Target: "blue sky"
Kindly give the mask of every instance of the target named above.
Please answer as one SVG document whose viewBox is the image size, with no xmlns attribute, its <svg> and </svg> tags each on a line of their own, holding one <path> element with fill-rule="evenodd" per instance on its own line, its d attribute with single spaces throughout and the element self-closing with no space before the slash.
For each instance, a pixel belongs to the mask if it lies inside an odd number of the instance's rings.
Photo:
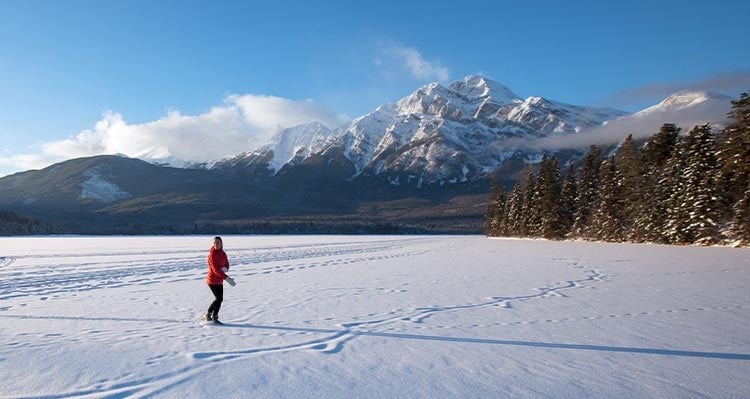
<svg viewBox="0 0 750 399">
<path fill-rule="evenodd" d="M 169 144 L 189 137 L 201 143 L 214 139 L 222 144 L 205 150 L 220 153 L 224 147 L 253 141 L 246 137 L 274 125 L 288 125 L 316 117 L 331 125 L 367 113 L 382 103 L 393 102 L 432 81 L 448 82 L 479 73 L 506 85 L 522 97 L 534 95 L 573 104 L 607 106 L 633 111 L 658 102 L 672 92 L 694 88 L 707 89 L 735 96 L 750 89 L 750 53 L 745 34 L 750 7 L 747 1 L 534 1 L 410 1 L 349 2 L 307 1 L 24 1 L 8 0 L 0 3 L 0 175 L 42 166 L 71 157 L 116 152 L 132 155 L 145 151 L 181 154 Z M 128 136 L 146 137 L 138 145 L 129 142 Z"/>
</svg>

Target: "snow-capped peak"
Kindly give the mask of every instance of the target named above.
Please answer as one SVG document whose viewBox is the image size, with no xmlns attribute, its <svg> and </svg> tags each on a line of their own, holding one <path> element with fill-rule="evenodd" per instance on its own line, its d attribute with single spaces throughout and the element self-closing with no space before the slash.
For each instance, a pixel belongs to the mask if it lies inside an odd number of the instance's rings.
<svg viewBox="0 0 750 399">
<path fill-rule="evenodd" d="M 692 106 L 695 106 L 708 101 L 715 100 L 720 100 L 725 101 L 731 98 L 720 94 L 704 91 L 681 91 L 671 95 L 658 104 L 657 107 L 675 109 L 681 109 Z"/>
<path fill-rule="evenodd" d="M 232 155 L 213 162 L 209 166 L 213 168 L 228 168 L 257 166 L 277 172 L 286 164 L 293 164 L 322 149 L 325 144 L 334 132 L 324 125 L 318 122 L 311 122 L 287 128 L 277 128 L 267 132 L 270 136 L 266 143 L 254 149 L 236 155 Z"/>
<path fill-rule="evenodd" d="M 274 135 L 272 139 L 272 143 L 266 146 L 266 149 L 273 151 L 273 158 L 270 163 L 271 168 L 277 171 L 285 164 L 293 160 L 297 157 L 307 157 L 312 152 L 319 150 L 324 144 L 332 132 L 329 128 L 318 122 L 313 122 L 304 124 L 281 130 Z"/>
<path fill-rule="evenodd" d="M 725 116 L 731 97 L 716 93 L 704 91 L 681 91 L 671 95 L 659 103 L 635 113 L 633 116 L 641 118 L 653 115 L 662 115 L 666 113 L 679 113 L 675 116 L 685 116 L 684 111 L 688 111 L 691 115 L 696 114 L 700 114 L 704 120 L 706 117 L 716 119 L 715 116 Z M 715 123 L 720 121 L 714 120 Z"/>
<path fill-rule="evenodd" d="M 487 108 L 487 105 L 495 111 L 504 105 L 520 103 L 522 100 L 506 86 L 478 75 L 470 75 L 463 79 L 453 82 L 447 88 L 438 83 L 432 83 L 422 87 L 410 95 L 398 101 L 398 115 L 405 116 L 416 114 L 434 115 L 448 119 L 457 121 L 461 120 L 468 121 L 472 116 L 477 115 L 480 108 Z"/>
<path fill-rule="evenodd" d="M 449 88 L 471 99 L 490 97 L 500 103 L 505 103 L 521 99 L 517 95 L 506 86 L 494 81 L 479 75 L 469 75 L 463 79 L 450 84 Z"/>
</svg>

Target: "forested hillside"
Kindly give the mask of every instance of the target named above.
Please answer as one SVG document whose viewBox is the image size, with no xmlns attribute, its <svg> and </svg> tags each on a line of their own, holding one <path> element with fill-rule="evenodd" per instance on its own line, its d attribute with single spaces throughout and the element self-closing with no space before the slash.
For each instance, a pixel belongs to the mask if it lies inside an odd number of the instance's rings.
<svg viewBox="0 0 750 399">
<path fill-rule="evenodd" d="M 522 180 L 508 193 L 499 185 L 494 186 L 487 208 L 486 233 L 491 236 L 543 237 L 550 239 L 575 239 L 683 244 L 750 243 L 750 96 L 744 92 L 739 100 L 732 101 L 731 124 L 718 131 L 709 125 L 696 126 L 686 134 L 681 135 L 681 128 L 667 123 L 642 146 L 637 146 L 631 135 L 627 137 L 615 153 L 606 157 L 598 147 L 592 145 L 579 167 L 568 165 L 564 177 L 554 156 L 545 157 L 538 169 L 529 168 Z"/>
</svg>

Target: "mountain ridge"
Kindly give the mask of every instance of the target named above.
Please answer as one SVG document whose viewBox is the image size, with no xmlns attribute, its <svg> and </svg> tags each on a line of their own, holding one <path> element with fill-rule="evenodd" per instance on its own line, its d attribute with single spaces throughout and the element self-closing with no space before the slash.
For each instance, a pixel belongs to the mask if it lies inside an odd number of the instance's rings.
<svg viewBox="0 0 750 399">
<path fill-rule="evenodd" d="M 446 86 L 436 83 L 427 84 L 394 103 L 383 104 L 369 113 L 354 119 L 347 126 L 331 130 L 324 140 L 301 139 L 295 156 L 279 156 L 281 148 L 268 145 L 261 150 L 249 151 L 226 159 L 230 162 L 215 162 L 213 167 L 232 167 L 240 163 L 266 166 L 257 168 L 255 172 L 277 174 L 285 167 L 303 163 L 309 156 L 342 157 L 352 164 L 355 172 L 348 178 L 353 179 L 361 175 L 385 175 L 392 182 L 414 181 L 418 186 L 423 180 L 435 184 L 449 184 L 483 177 L 519 151 L 509 148 L 505 153 L 487 150 L 497 148 L 505 139 L 534 138 L 546 135 L 574 134 L 582 129 L 601 125 L 608 120 L 626 115 L 624 111 L 607 108 L 575 106 L 535 96 L 522 99 L 506 86 L 479 75 L 470 75 Z M 301 125 L 290 129 L 305 131 L 308 127 Z M 280 159 L 290 159 L 285 164 Z"/>
<path fill-rule="evenodd" d="M 544 154 L 554 154 L 562 165 L 578 162 L 588 145 L 582 141 L 575 148 L 564 150 L 521 144 L 551 139 L 559 141 L 589 140 L 597 129 L 609 129 L 617 135 L 612 148 L 628 134 L 633 121 L 652 120 L 667 123 L 676 114 L 699 108 L 706 118 L 728 111 L 730 98 L 703 92 L 677 93 L 654 106 L 632 114 L 606 108 L 576 106 L 534 96 L 521 99 L 507 87 L 475 74 L 445 86 L 437 83 L 426 85 L 396 102 L 382 105 L 336 130 L 316 122 L 275 130 L 266 144 L 221 159 L 200 163 L 180 164 L 181 168 L 122 156 L 99 156 L 65 161 L 37 171 L 27 171 L 0 178 L 0 209 L 56 223 L 67 233 L 205 232 L 200 226 L 217 226 L 238 232 L 269 231 L 291 232 L 352 231 L 374 223 L 408 227 L 409 232 L 481 233 L 486 195 L 493 180 L 508 187 L 520 178 L 528 164 L 539 162 Z"/>
</svg>

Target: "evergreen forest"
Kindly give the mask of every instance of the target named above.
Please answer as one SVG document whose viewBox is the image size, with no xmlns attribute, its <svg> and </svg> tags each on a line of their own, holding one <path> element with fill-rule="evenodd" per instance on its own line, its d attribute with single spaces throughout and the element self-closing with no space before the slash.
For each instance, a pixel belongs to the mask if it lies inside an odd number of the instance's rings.
<svg viewBox="0 0 750 399">
<path fill-rule="evenodd" d="M 642 145 L 637 145 L 631 134 L 609 155 L 592 145 L 580 163 L 566 165 L 564 175 L 555 157 L 546 155 L 539 166 L 527 168 L 523 178 L 508 192 L 499 184 L 494 184 L 487 205 L 485 229 L 488 236 L 535 237 L 557 240 L 570 239 L 617 242 L 637 242 L 710 245 L 717 244 L 749 245 L 750 241 L 750 95 L 746 92 L 732 102 L 729 125 L 718 130 L 707 124 L 696 126 L 686 134 L 675 124 L 665 124 Z"/>
</svg>

